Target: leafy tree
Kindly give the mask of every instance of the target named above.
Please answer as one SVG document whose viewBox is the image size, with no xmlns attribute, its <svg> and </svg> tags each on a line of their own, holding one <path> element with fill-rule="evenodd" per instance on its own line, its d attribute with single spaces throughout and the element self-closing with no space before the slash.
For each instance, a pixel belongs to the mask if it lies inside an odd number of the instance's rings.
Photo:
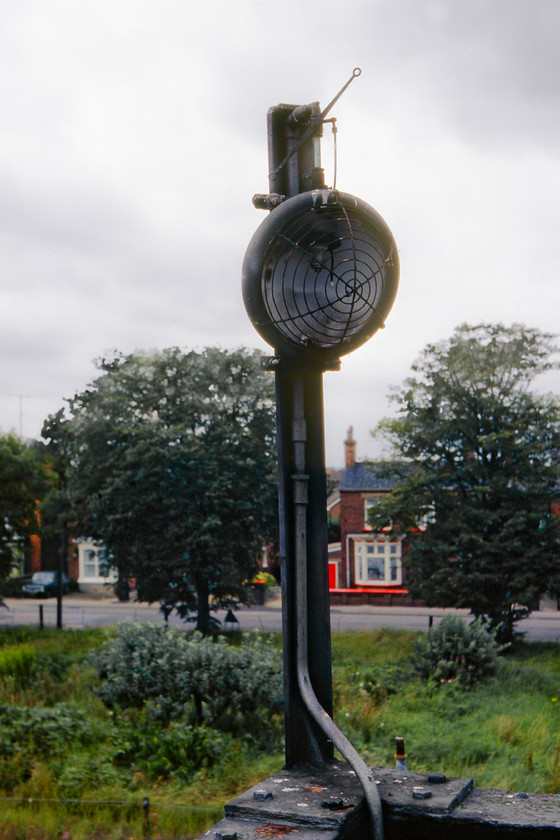
<svg viewBox="0 0 560 840">
<path fill-rule="evenodd" d="M 140 600 L 160 600 L 166 614 L 175 608 L 186 620 L 197 614 L 197 628 L 205 633 L 210 627 L 210 609 L 248 600 L 248 585 L 264 538 L 270 536 L 276 509 L 274 469 L 275 459 L 273 390 L 268 376 L 259 369 L 257 354 L 242 350 L 225 352 L 210 347 L 200 353 L 173 348 L 153 353 L 118 354 L 97 363 L 102 373 L 87 390 L 67 401 L 68 408 L 47 419 L 42 434 L 67 465 L 66 477 L 75 530 L 105 544 L 122 578 L 136 577 Z"/>
<path fill-rule="evenodd" d="M 39 451 L 14 434 L 0 435 L 0 587 L 9 575 L 17 559 L 18 550 L 30 535 L 39 533 L 40 528 L 38 506 L 49 487 L 49 473 L 45 459 Z M 55 478 L 53 472 L 50 477 L 51 484 Z"/>
<path fill-rule="evenodd" d="M 394 492 L 372 512 L 371 523 L 376 528 L 390 521 L 412 541 L 406 559 L 411 589 L 429 605 L 468 607 L 474 616 L 484 618 L 497 630 L 499 641 L 511 641 L 515 622 L 527 615 L 560 571 L 559 519 L 550 512 L 559 488 L 560 412 L 557 400 L 550 396 L 539 396 L 530 389 L 538 375 L 556 366 L 553 336 L 516 324 L 509 328 L 501 325 L 482 324 L 476 326 L 462 325 L 447 342 L 427 346 L 412 369 L 414 373 L 395 395 L 399 410 L 396 418 L 381 424 L 401 465 Z"/>
</svg>

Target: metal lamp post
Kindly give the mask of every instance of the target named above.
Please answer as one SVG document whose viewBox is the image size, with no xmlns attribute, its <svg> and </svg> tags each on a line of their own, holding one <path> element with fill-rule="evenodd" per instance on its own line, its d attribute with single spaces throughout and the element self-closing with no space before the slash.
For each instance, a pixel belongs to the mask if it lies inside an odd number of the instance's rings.
<svg viewBox="0 0 560 840">
<path fill-rule="evenodd" d="M 341 356 L 361 345 L 381 327 L 394 301 L 398 285 L 399 263 L 396 244 L 386 223 L 372 207 L 354 196 L 325 187 L 320 162 L 320 138 L 326 113 L 360 71 L 356 69 L 347 83 L 322 113 L 318 102 L 303 106 L 279 105 L 268 111 L 269 194 L 254 196 L 254 205 L 271 211 L 255 233 L 247 249 L 243 267 L 243 297 L 248 314 L 258 332 L 276 352 L 263 362 L 276 376 L 284 663 L 286 766 L 326 763 L 333 758 L 333 745 L 354 765 L 364 764 L 332 721 L 332 691 L 322 376 L 325 370 L 338 370 Z M 369 776 L 361 781 L 366 786 L 372 781 Z"/>
</svg>

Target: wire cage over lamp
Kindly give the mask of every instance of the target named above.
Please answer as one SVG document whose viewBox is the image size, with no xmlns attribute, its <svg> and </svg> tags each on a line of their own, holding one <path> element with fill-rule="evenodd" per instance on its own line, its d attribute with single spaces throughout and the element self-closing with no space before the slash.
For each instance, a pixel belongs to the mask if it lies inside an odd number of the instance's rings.
<svg viewBox="0 0 560 840">
<path fill-rule="evenodd" d="M 346 354 L 362 344 L 381 327 L 394 302 L 398 286 L 399 268 L 398 252 L 392 233 L 380 215 L 367 203 L 349 194 L 326 189 L 307 191 L 287 199 L 274 209 L 256 231 L 248 247 L 243 266 L 243 297 L 248 314 L 259 334 L 274 348 L 280 357 L 310 355 L 327 362 Z"/>
</svg>

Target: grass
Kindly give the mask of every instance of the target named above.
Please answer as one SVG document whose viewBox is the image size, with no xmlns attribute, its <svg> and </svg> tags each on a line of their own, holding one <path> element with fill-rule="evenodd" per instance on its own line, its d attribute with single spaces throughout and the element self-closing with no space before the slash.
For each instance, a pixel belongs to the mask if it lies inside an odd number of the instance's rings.
<svg viewBox="0 0 560 840">
<path fill-rule="evenodd" d="M 221 758 L 215 767 L 203 767 L 185 782 L 173 777 L 150 780 L 141 766 L 123 767 L 115 758 L 115 718 L 93 691 L 97 677 L 86 664 L 87 653 L 107 639 L 107 630 L 58 631 L 10 628 L 0 631 L 0 654 L 23 649 L 21 669 L 29 667 L 28 649 L 34 652 L 33 667 L 26 677 L 15 668 L 14 674 L 0 675 L 0 702 L 31 708 L 64 708 L 68 714 L 77 709 L 93 733 L 89 742 L 65 744 L 62 749 L 21 751 L 13 756 L 0 738 L 0 840 L 129 840 L 139 838 L 190 838 L 201 834 L 222 817 L 224 802 L 282 768 L 284 754 L 276 747 L 254 756 L 241 743 Z M 443 771 L 449 776 L 472 776 L 477 786 L 560 794 L 560 649 L 553 643 L 522 644 L 503 658 L 498 676 L 466 693 L 451 683 L 439 686 L 422 684 L 412 675 L 409 665 L 414 633 L 380 630 L 333 634 L 333 676 L 336 722 L 370 764 L 393 767 L 395 736 L 405 737 L 409 770 L 423 772 Z M 151 800 L 147 819 L 141 805 L 145 796 Z M 271 722 L 271 745 L 277 725 Z M 49 722 L 44 724 L 47 737 Z"/>
<path fill-rule="evenodd" d="M 139 838 L 190 838 L 202 833 L 223 817 L 223 807 L 219 809 L 173 806 L 160 805 L 157 810 L 150 808 L 147 819 L 137 802 L 129 806 L 109 805 L 92 801 L 91 805 L 82 805 L 79 812 L 73 810 L 68 806 L 45 802 L 29 804 L 24 808 L 13 807 L 9 802 L 3 801 L 0 822 L 0 840 L 38 840 L 87 838 L 93 840 L 135 840 Z"/>
<path fill-rule="evenodd" d="M 3 741 L 0 725 L 0 840 L 31 838 L 42 840 L 89 838 L 100 840 L 128 840 L 139 838 L 188 838 L 196 837 L 222 818 L 224 802 L 280 769 L 283 759 L 279 751 L 250 757 L 242 742 L 221 758 L 215 768 L 202 768 L 187 782 L 171 778 L 150 779 L 142 769 L 120 765 L 115 743 L 120 731 L 113 725 L 118 714 L 105 708 L 93 689 L 98 679 L 86 662 L 88 654 L 107 640 L 108 630 L 64 631 L 10 628 L 0 631 L 0 663 L 3 653 L 6 664 L 21 665 L 12 674 L 0 673 L 0 703 L 27 708 L 78 709 L 84 713 L 92 736 L 89 743 L 69 740 L 61 750 L 43 751 L 37 748 L 37 733 L 31 737 L 29 748 L 11 754 L 10 744 Z M 150 803 L 147 819 L 142 804 L 146 796 Z M 29 671 L 28 651 L 34 652 L 32 667 Z M 19 664 L 14 656 L 19 650 L 22 654 Z M 23 666 L 28 667 L 28 674 L 21 673 Z"/>
<path fill-rule="evenodd" d="M 560 793 L 560 651 L 555 643 L 524 644 L 503 658 L 497 677 L 464 692 L 452 683 L 440 686 L 419 683 L 407 671 L 409 658 L 403 634 L 380 631 L 361 637 L 350 662 L 346 658 L 348 641 L 334 639 L 334 674 L 336 721 L 371 765 L 394 766 L 395 736 L 403 737 L 407 748 L 409 769 L 420 772 L 442 771 L 451 776 L 472 777 L 477 786 L 502 788 L 518 791 Z M 385 648 L 385 640 L 395 656 L 387 657 L 379 648 Z M 402 643 L 404 647 L 399 659 L 398 650 Z"/>
</svg>

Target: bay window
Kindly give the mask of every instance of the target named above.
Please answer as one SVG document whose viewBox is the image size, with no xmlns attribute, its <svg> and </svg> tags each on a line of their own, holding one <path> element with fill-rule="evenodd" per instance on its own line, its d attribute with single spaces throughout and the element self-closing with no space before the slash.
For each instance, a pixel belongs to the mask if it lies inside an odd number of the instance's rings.
<svg viewBox="0 0 560 840">
<path fill-rule="evenodd" d="M 378 535 L 374 538 L 354 538 L 355 584 L 368 584 L 393 585 L 402 583 L 401 541 Z"/>
</svg>

